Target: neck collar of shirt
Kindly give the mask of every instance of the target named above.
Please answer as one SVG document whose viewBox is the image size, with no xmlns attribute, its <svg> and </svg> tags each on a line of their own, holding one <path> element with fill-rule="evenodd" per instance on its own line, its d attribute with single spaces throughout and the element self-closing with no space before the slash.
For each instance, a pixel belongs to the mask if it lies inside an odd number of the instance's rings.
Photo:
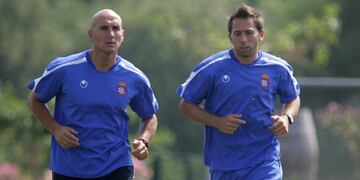
<svg viewBox="0 0 360 180">
<path fill-rule="evenodd" d="M 86 57 L 87 61 L 94 69 L 98 71 L 92 61 L 91 55 L 90 54 L 90 50 L 87 50 L 86 53 Z M 112 67 L 106 72 L 108 72 L 112 71 L 114 68 L 115 67 L 118 65 L 121 60 L 121 57 L 117 55 L 116 58 L 116 60 Z M 106 73 L 105 71 L 104 73 Z"/>
<path fill-rule="evenodd" d="M 239 64 L 245 66 L 251 66 L 258 62 L 262 57 L 263 55 L 261 51 L 257 51 L 258 55 L 258 58 L 251 63 L 249 64 L 244 64 L 240 63 L 240 62 L 236 57 L 234 53 L 234 49 L 232 48 L 233 49 L 229 49 L 229 55 L 231 56 L 231 60 L 234 61 Z"/>
</svg>

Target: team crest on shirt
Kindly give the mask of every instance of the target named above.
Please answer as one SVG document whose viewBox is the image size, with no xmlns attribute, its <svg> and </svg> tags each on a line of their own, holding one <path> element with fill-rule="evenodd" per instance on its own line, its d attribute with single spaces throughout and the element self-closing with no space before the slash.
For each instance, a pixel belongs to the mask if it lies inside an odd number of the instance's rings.
<svg viewBox="0 0 360 180">
<path fill-rule="evenodd" d="M 116 90 L 119 95 L 122 96 L 126 95 L 127 93 L 127 91 L 126 86 L 124 82 L 120 82 L 118 85 Z"/>
<path fill-rule="evenodd" d="M 230 76 L 226 74 L 222 76 L 222 80 L 225 84 L 226 83 L 230 82 Z"/>
<path fill-rule="evenodd" d="M 267 74 L 262 74 L 260 82 L 260 86 L 263 88 L 268 88 L 270 86 L 270 82 L 269 77 Z"/>
</svg>

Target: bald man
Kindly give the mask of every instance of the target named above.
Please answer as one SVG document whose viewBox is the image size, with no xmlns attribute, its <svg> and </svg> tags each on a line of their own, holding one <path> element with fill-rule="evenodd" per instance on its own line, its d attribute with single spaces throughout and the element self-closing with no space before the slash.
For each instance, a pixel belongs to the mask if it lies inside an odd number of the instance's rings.
<svg viewBox="0 0 360 180">
<path fill-rule="evenodd" d="M 157 129 L 157 119 L 155 114 L 158 109 L 158 104 L 146 75 L 132 64 L 118 55 L 118 51 L 124 39 L 124 32 L 121 17 L 111 9 L 104 9 L 97 12 L 92 18 L 90 27 L 88 31 L 88 35 L 92 45 L 91 49 L 64 57 L 58 57 L 49 63 L 42 76 L 29 83 L 28 87 L 31 91 L 27 101 L 33 114 L 52 135 L 51 148 L 50 168 L 53 173 L 53 180 L 93 179 L 110 180 L 133 179 L 133 168 L 132 155 L 140 160 L 147 159 L 149 151 L 149 144 Z M 129 116 L 126 110 L 128 104 L 141 120 L 141 126 L 139 136 L 130 143 L 128 136 L 128 126 Z M 55 97 L 55 107 L 53 115 L 48 109 L 46 104 Z"/>
</svg>

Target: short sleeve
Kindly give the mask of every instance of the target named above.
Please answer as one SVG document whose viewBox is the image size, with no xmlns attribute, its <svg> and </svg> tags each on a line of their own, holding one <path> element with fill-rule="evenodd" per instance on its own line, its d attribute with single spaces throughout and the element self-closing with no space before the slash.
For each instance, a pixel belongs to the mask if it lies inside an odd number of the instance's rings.
<svg viewBox="0 0 360 180">
<path fill-rule="evenodd" d="M 138 93 L 130 102 L 130 106 L 133 111 L 143 120 L 145 120 L 151 118 L 158 110 L 159 106 L 152 89 L 146 83 L 142 83 L 140 87 L 139 86 L 140 89 Z"/>
<path fill-rule="evenodd" d="M 63 75 L 64 71 L 61 69 L 57 69 L 59 70 L 50 70 L 52 71 L 45 70 L 45 71 L 42 76 L 30 82 L 27 86 L 27 88 L 35 92 L 40 101 L 45 103 L 49 101 L 54 97 L 61 92 L 62 85 L 63 79 Z"/>
<path fill-rule="evenodd" d="M 191 73 L 190 77 L 186 80 L 186 82 L 180 85 L 177 90 L 177 95 L 182 98 L 187 102 L 195 104 L 199 104 L 205 99 L 206 99 L 208 93 L 211 86 L 211 82 L 210 78 L 212 78 L 204 71 L 195 72 L 197 71 Z"/>
<path fill-rule="evenodd" d="M 300 95 L 300 87 L 297 81 L 293 75 L 291 69 L 287 69 L 285 68 L 282 72 L 281 74 L 279 86 L 279 90 L 278 90 L 280 98 L 281 103 L 287 103 L 295 99 L 296 97 Z"/>
</svg>

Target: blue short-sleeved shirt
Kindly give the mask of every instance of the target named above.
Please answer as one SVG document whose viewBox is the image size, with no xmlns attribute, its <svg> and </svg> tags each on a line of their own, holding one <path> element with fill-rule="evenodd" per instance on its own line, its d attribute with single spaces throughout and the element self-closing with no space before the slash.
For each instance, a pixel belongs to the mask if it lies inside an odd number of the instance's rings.
<svg viewBox="0 0 360 180">
<path fill-rule="evenodd" d="M 146 120 L 154 115 L 158 109 L 158 104 L 152 90 L 148 79 L 141 71 L 132 64 L 119 56 L 117 56 L 115 65 L 107 72 L 103 72 L 97 71 L 87 50 L 83 52 L 66 57 L 61 57 L 56 59 L 49 64 L 42 76 L 29 83 L 28 88 L 35 91 L 39 100 L 45 103 L 55 97 L 55 108 L 54 117 L 58 123 L 71 127 L 78 132 L 77 136 L 79 139 L 80 146 L 75 148 L 64 149 L 57 143 L 54 137 L 52 137 L 51 148 L 51 156 L 50 169 L 61 174 L 74 177 L 91 178 L 103 176 L 120 167 L 132 165 L 127 123 L 129 119 L 126 109 L 128 104 L 132 109 L 142 120 Z"/>
<path fill-rule="evenodd" d="M 269 116 L 274 115 L 274 109 L 277 95 L 279 95 L 281 103 L 287 103 L 295 99 L 300 93 L 299 85 L 293 75 L 291 66 L 285 61 L 279 58 L 264 52 L 258 51 L 259 58 L 250 64 L 240 64 L 233 54 L 233 48 L 210 56 L 195 67 L 190 76 L 177 90 L 177 94 L 188 103 L 199 104 L 204 101 L 204 107 L 207 112 L 221 117 L 231 114 L 240 114 L 247 123 L 243 125 L 233 134 L 226 134 L 213 127 L 205 126 L 205 135 L 204 158 L 205 164 L 215 171 L 219 170 L 231 170 L 249 167 L 264 161 L 279 160 L 280 149 L 279 140 L 266 128 L 274 123 Z"/>
</svg>

